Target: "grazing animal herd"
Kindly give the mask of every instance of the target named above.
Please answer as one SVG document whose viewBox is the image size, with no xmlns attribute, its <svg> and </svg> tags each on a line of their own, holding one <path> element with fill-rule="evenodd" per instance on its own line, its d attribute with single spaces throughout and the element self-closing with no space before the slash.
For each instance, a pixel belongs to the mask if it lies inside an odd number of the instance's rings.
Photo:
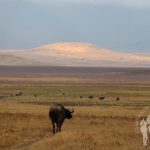
<svg viewBox="0 0 150 150">
<path fill-rule="evenodd" d="M 59 104 L 55 104 L 51 105 L 51 106 L 49 110 L 49 117 L 51 121 L 53 128 L 53 133 L 60 132 L 61 132 L 61 128 L 63 123 L 65 119 L 71 119 L 73 117 L 72 114 L 74 111 L 74 109 L 71 110 L 64 107 L 63 105 Z M 11 97 L 16 96 L 16 97 L 19 96 L 23 96 L 24 93 L 23 92 L 19 92 L 15 94 L 13 95 L 14 94 L 10 94 Z M 102 96 L 97 98 L 100 100 L 105 100 L 106 97 Z M 89 99 L 93 99 L 94 97 L 93 95 L 89 95 L 88 97 Z M 37 94 L 33 94 L 33 95 L 36 99 L 37 95 Z M 120 97 L 117 97 L 116 100 L 119 101 L 120 99 Z M 66 93 L 62 93 L 63 96 L 66 96 Z M 82 95 L 79 96 L 81 100 L 83 97 Z M 4 96 L 0 96 L 0 100 L 2 98 L 4 98 Z"/>
<path fill-rule="evenodd" d="M 23 92 L 20 92 L 16 93 L 14 95 L 12 94 L 10 94 L 10 97 L 17 96 L 15 97 L 22 96 L 23 96 L 24 93 Z M 37 94 L 33 94 L 34 97 L 37 97 Z"/>
<path fill-rule="evenodd" d="M 107 98 L 103 96 L 102 97 L 98 97 L 99 100 L 105 100 Z M 88 96 L 89 99 L 93 99 L 95 97 L 91 95 Z M 120 97 L 118 97 L 117 96 L 116 101 L 119 101 L 120 99 Z M 84 96 L 80 96 L 80 99 L 84 98 L 82 97 Z"/>
<path fill-rule="evenodd" d="M 19 92 L 17 93 L 13 94 L 15 95 L 11 94 L 10 93 L 10 97 L 17 96 L 15 97 L 22 96 L 23 96 L 24 93 L 23 92 Z M 107 98 L 103 96 L 102 96 L 97 98 L 100 100 L 104 100 Z M 87 98 L 92 99 L 96 98 L 96 95 L 95 97 L 92 95 L 87 96 L 89 97 Z M 35 93 L 33 95 L 33 97 L 37 98 L 35 97 L 39 96 Z M 82 99 L 85 97 L 81 95 L 80 94 L 79 98 Z M 116 101 L 119 101 L 120 99 L 120 97 L 116 97 Z M 0 96 L 0 100 L 1 99 L 5 97 L 9 97 L 7 96 Z M 62 93 L 63 96 L 66 96 L 66 93 Z"/>
</svg>

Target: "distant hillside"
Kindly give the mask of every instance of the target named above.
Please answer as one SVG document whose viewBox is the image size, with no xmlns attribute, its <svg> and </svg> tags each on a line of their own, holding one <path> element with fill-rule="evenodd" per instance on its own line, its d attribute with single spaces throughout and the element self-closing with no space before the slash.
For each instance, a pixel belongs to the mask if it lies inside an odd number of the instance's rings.
<svg viewBox="0 0 150 150">
<path fill-rule="evenodd" d="M 16 66 L 27 65 L 35 65 L 54 66 L 80 66 L 111 67 L 150 67 L 150 55 L 142 54 L 136 54 L 124 53 L 113 51 L 103 48 L 98 47 L 91 44 L 85 43 L 57 43 L 55 44 L 51 44 L 42 46 L 37 48 L 25 50 L 18 50 L 0 51 L 0 65 L 12 65 Z"/>
</svg>

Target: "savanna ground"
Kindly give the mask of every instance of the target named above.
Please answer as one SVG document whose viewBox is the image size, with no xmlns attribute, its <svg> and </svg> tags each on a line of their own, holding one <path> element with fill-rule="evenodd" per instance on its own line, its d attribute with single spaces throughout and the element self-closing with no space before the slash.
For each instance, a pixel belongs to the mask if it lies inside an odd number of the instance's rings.
<svg viewBox="0 0 150 150">
<path fill-rule="evenodd" d="M 144 109 L 150 105 L 150 81 L 143 79 L 138 81 L 134 78 L 130 80 L 113 78 L 110 82 L 106 79 L 92 77 L 92 78 L 67 77 L 15 77 L 17 76 L 9 77 L 0 76 L 0 149 L 3 150 L 78 150 L 135 150 L 150 149 L 150 144 L 145 149 L 142 145 L 142 136 L 140 133 L 136 133 L 135 130 L 139 130 L 139 126 L 137 126 L 136 121 L 143 110 L 145 116 L 150 113 L 150 110 Z M 48 116 L 48 113 L 50 105 L 56 102 L 63 104 L 68 108 L 74 107 L 75 111 L 71 120 L 65 120 L 65 121 L 62 127 L 62 132 L 54 135 L 53 136 L 51 123 Z M 22 96 L 15 96 L 15 93 L 23 92 Z M 104 96 L 106 100 L 98 100 L 99 96 Z M 93 95 L 93 99 L 88 98 L 89 95 Z M 120 97 L 120 101 L 116 101 L 116 97 Z M 83 95 L 83 99 L 79 97 Z M 36 94 L 37 97 L 33 96 Z"/>
</svg>

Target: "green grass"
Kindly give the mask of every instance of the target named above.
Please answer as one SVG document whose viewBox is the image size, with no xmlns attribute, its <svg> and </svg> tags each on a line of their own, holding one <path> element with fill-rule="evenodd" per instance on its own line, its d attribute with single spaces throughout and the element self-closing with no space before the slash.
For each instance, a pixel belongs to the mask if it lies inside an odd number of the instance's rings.
<svg viewBox="0 0 150 150">
<path fill-rule="evenodd" d="M 136 86 L 132 85 L 117 85 L 111 86 L 113 85 L 92 86 L 29 86 L 21 84 L 11 85 L 1 85 L 0 88 L 0 96 L 7 96 L 0 99 L 15 101 L 19 103 L 30 103 L 48 105 L 54 102 L 63 103 L 61 104 L 70 105 L 90 106 L 93 105 L 107 105 L 114 106 L 112 105 L 125 106 L 149 106 L 150 104 L 150 98 L 149 100 L 150 94 L 150 87 L 141 85 Z M 23 92 L 23 96 L 16 96 L 14 95 L 19 92 Z M 97 98 L 101 96 L 105 96 L 105 100 L 100 100 Z M 94 98 L 89 100 L 88 96 L 90 95 L 94 96 Z M 120 101 L 116 101 L 116 97 L 120 97 Z M 13 93 L 13 97 L 9 96 Z M 36 96 L 38 97 L 34 97 L 34 94 L 38 95 Z M 84 96 L 81 100 L 80 96 Z M 65 92 L 65 95 L 61 94 Z"/>
</svg>

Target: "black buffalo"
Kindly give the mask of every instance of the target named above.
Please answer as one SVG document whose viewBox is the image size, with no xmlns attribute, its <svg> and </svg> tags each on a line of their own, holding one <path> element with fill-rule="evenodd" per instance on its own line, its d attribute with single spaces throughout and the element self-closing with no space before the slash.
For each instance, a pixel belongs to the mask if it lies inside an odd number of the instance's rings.
<svg viewBox="0 0 150 150">
<path fill-rule="evenodd" d="M 99 97 L 99 100 L 104 100 L 106 98 L 104 97 Z"/>
<path fill-rule="evenodd" d="M 34 94 L 34 97 L 37 97 L 37 94 Z"/>
<path fill-rule="evenodd" d="M 49 113 L 49 117 L 52 123 L 53 129 L 53 133 L 57 132 L 61 132 L 61 127 L 63 123 L 66 118 L 69 119 L 73 118 L 72 117 L 72 112 L 73 114 L 74 110 L 71 111 L 71 110 L 65 108 L 63 105 L 59 104 L 53 104 L 50 108 Z"/>
<path fill-rule="evenodd" d="M 93 99 L 95 97 L 93 96 L 89 96 L 89 99 Z"/>
<path fill-rule="evenodd" d="M 84 96 L 80 96 L 81 100 L 83 97 Z"/>
<path fill-rule="evenodd" d="M 120 97 L 117 97 L 116 100 L 119 101 L 120 99 Z"/>
<path fill-rule="evenodd" d="M 15 96 L 22 96 L 23 94 L 23 92 L 18 92 L 20 93 L 16 93 Z"/>
<path fill-rule="evenodd" d="M 63 93 L 61 94 L 64 96 L 67 94 Z"/>
</svg>

